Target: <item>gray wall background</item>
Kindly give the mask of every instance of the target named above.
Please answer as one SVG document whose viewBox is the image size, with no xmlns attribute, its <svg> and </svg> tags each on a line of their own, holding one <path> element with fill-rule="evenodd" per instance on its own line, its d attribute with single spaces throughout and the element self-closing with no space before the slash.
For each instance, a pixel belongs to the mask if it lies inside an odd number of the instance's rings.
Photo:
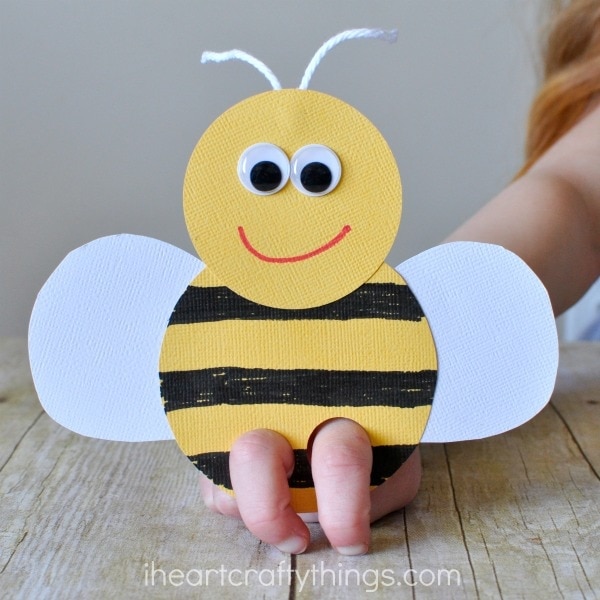
<svg viewBox="0 0 600 600">
<path fill-rule="evenodd" d="M 400 233 L 388 262 L 394 264 L 440 241 L 508 182 L 520 163 L 527 108 L 536 85 L 537 33 L 543 0 L 267 0 L 210 2 L 202 0 L 0 0 L 0 335 L 24 335 L 36 293 L 56 265 L 72 249 L 102 235 L 126 232 L 153 236 L 193 252 L 185 229 L 181 205 L 182 180 L 188 157 L 201 134 L 215 117 L 239 100 L 269 88 L 261 74 L 241 63 L 200 66 L 201 51 L 242 48 L 270 65 L 285 87 L 296 87 L 309 60 L 322 42 L 343 29 L 358 27 L 399 28 L 399 41 L 394 46 L 375 41 L 351 41 L 326 56 L 310 87 L 334 95 L 359 108 L 383 133 L 396 155 L 404 186 L 404 210 Z"/>
</svg>

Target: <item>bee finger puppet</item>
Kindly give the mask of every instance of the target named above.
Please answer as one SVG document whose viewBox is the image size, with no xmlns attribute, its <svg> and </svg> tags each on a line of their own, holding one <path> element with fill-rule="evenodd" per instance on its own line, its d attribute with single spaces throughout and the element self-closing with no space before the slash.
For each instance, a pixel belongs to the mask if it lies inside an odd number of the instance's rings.
<svg viewBox="0 0 600 600">
<path fill-rule="evenodd" d="M 327 52 L 345 40 L 360 38 L 395 39 L 395 32 L 359 28 L 341 33 L 324 44 L 311 61 L 298 89 L 284 89 L 266 65 L 244 52 L 204 53 L 202 62 L 246 61 L 266 77 L 273 89 L 240 102 L 218 117 L 201 137 L 189 160 L 184 183 L 184 213 L 190 237 L 202 261 L 164 242 L 133 235 L 117 235 L 96 240 L 68 254 L 40 291 L 32 315 L 29 334 L 30 361 L 35 385 L 47 414 L 66 427 L 87 436 L 121 441 L 175 440 L 190 460 L 218 486 L 232 494 L 228 465 L 229 448 L 246 431 L 266 427 L 283 434 L 294 450 L 296 465 L 290 481 L 293 508 L 300 513 L 318 510 L 306 449 L 311 433 L 325 420 L 342 416 L 358 422 L 370 436 L 374 460 L 370 485 L 377 486 L 394 473 L 420 442 L 445 442 L 493 436 L 532 418 L 547 403 L 555 381 L 558 352 L 554 320 L 546 289 L 521 259 L 501 247 L 476 243 L 453 243 L 435 247 L 393 268 L 383 263 L 399 228 L 402 197 L 400 180 L 394 157 L 383 137 L 365 116 L 339 99 L 308 89 L 312 74 Z"/>
</svg>

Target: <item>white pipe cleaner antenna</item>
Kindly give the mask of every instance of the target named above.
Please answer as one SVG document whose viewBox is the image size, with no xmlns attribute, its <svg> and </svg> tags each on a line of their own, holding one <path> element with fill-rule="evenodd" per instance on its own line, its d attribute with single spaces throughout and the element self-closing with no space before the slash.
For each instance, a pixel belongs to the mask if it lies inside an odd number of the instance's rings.
<svg viewBox="0 0 600 600">
<path fill-rule="evenodd" d="M 326 41 L 315 54 L 307 67 L 298 89 L 306 90 L 316 69 L 326 54 L 334 47 L 347 40 L 369 38 L 382 40 L 392 43 L 397 41 L 398 29 L 389 30 L 361 28 L 343 31 Z M 233 49 L 225 52 L 218 52 L 204 51 L 201 57 L 201 63 L 214 62 L 218 63 L 233 60 L 240 60 L 249 64 L 258 70 L 269 82 L 275 91 L 283 89 L 278 79 L 266 64 L 242 50 Z"/>
<path fill-rule="evenodd" d="M 279 81 L 272 71 L 261 61 L 241 50 L 234 49 L 229 51 L 219 53 L 207 51 L 203 52 L 201 59 L 201 63 L 214 62 L 218 63 L 233 60 L 240 60 L 249 64 L 262 73 L 272 86 L 274 90 L 278 90 L 282 89 Z"/>
<path fill-rule="evenodd" d="M 332 48 L 345 41 L 353 39 L 363 39 L 368 38 L 377 39 L 393 43 L 397 41 L 398 33 L 397 29 L 390 30 L 361 28 L 363 29 L 353 29 L 344 31 L 336 35 L 324 43 L 315 54 L 307 67 L 298 89 L 307 89 L 310 81 L 316 69 L 324 57 Z"/>
</svg>

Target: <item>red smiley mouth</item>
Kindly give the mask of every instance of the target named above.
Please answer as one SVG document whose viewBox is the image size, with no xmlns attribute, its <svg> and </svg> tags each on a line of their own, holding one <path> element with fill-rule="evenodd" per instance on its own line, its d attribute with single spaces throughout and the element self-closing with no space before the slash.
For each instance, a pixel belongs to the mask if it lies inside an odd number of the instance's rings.
<svg viewBox="0 0 600 600">
<path fill-rule="evenodd" d="M 261 253 L 250 243 L 242 226 L 238 226 L 238 233 L 243 244 L 249 252 L 262 261 L 272 263 L 286 263 L 297 262 L 309 259 L 322 253 L 328 250 L 340 242 L 351 230 L 350 225 L 345 225 L 337 235 L 325 244 L 311 251 L 300 255 L 285 257 L 271 257 Z"/>
</svg>

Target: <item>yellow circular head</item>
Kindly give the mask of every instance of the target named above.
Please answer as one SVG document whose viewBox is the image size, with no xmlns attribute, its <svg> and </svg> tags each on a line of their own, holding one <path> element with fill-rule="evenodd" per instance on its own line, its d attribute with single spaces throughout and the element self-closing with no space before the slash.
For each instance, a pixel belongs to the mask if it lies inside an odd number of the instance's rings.
<svg viewBox="0 0 600 600">
<path fill-rule="evenodd" d="M 224 113 L 209 127 L 196 146 L 186 172 L 184 187 L 184 215 L 192 241 L 200 257 L 222 283 L 243 297 L 260 304 L 281 308 L 308 308 L 329 303 L 347 295 L 369 279 L 382 264 L 392 244 L 400 222 L 401 202 L 401 184 L 394 157 L 385 140 L 371 122 L 355 109 L 336 98 L 314 91 L 286 89 L 267 92 L 242 101 Z"/>
</svg>

